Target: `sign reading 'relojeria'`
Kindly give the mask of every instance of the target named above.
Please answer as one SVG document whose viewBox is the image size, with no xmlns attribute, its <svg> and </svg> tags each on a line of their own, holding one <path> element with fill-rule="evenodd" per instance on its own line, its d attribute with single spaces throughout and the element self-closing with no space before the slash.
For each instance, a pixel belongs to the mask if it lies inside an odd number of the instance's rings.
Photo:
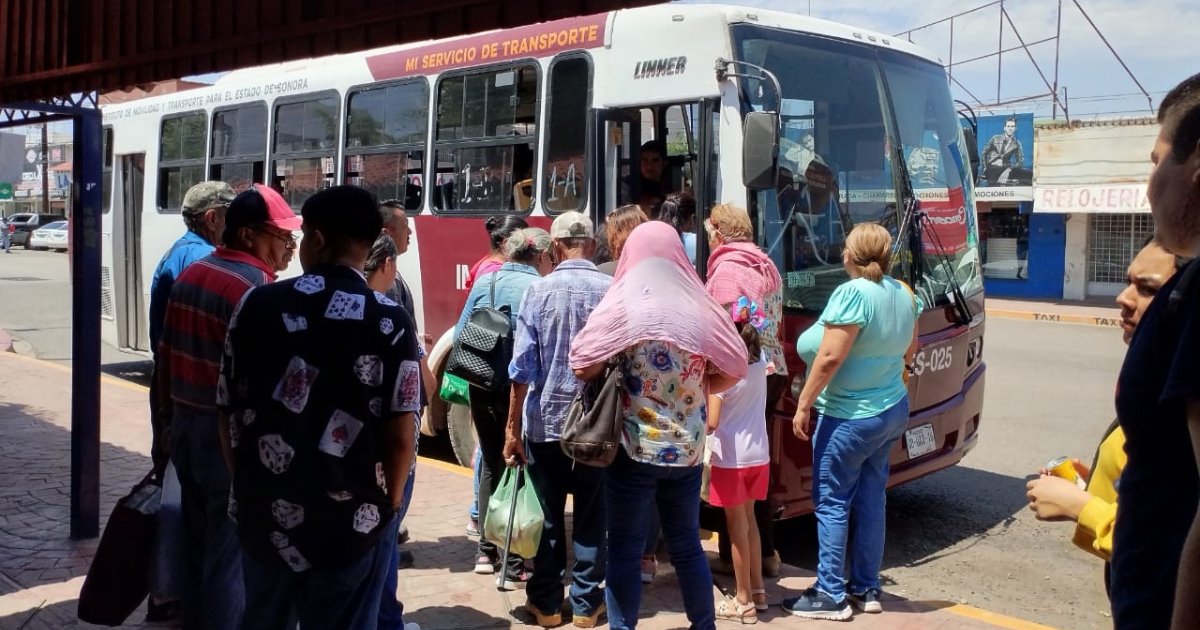
<svg viewBox="0 0 1200 630">
<path fill-rule="evenodd" d="M 526 58 L 550 56 L 562 51 L 595 48 L 603 45 L 608 13 L 578 18 L 559 20 L 449 41 L 441 44 L 423 46 L 367 57 L 367 65 L 376 81 L 415 75 L 430 74 L 460 68 Z"/>
<path fill-rule="evenodd" d="M 1118 213 L 1149 212 L 1150 208 L 1146 192 L 1147 185 L 1134 183 L 1085 186 L 1038 186 L 1033 211 L 1048 213 Z"/>
</svg>

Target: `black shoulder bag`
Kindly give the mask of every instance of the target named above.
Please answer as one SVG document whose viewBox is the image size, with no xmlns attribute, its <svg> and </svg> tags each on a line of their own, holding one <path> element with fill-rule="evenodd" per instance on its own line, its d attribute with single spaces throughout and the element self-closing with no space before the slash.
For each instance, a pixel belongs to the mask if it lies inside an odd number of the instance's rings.
<svg viewBox="0 0 1200 630">
<path fill-rule="evenodd" d="M 508 381 L 508 367 L 513 353 L 513 339 L 510 309 L 507 305 L 496 308 L 495 291 L 496 278 L 501 272 L 491 274 L 489 306 L 477 306 L 471 313 L 459 336 L 456 340 L 447 361 L 445 371 L 464 380 L 474 386 L 489 392 L 499 391 Z"/>
<path fill-rule="evenodd" d="M 606 467 L 614 461 L 620 447 L 624 423 L 623 405 L 625 394 L 623 375 L 618 362 L 611 361 L 605 374 L 589 382 L 581 383 L 575 398 L 569 407 L 560 440 L 562 451 L 577 462 L 594 467 Z"/>
</svg>

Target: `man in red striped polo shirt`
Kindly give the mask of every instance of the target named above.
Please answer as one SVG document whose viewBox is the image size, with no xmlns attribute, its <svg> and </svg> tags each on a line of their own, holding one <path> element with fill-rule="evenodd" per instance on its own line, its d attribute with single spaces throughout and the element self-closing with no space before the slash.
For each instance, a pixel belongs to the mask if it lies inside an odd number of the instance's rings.
<svg viewBox="0 0 1200 630">
<path fill-rule="evenodd" d="M 186 268 L 177 279 L 168 301 L 159 352 L 163 369 L 158 373 L 158 389 L 165 398 L 158 408 L 173 410 L 167 422 L 171 457 L 181 484 L 185 547 L 188 551 L 186 579 L 183 589 L 183 628 L 237 628 L 245 604 L 241 554 L 235 524 L 226 516 L 231 480 L 218 441 L 218 411 L 216 405 L 221 359 L 232 313 L 249 290 L 273 281 L 278 273 L 286 268 L 297 245 L 293 232 L 300 228 L 301 220 L 278 193 L 267 186 L 254 186 L 237 196 L 227 209 L 222 248 Z"/>
</svg>

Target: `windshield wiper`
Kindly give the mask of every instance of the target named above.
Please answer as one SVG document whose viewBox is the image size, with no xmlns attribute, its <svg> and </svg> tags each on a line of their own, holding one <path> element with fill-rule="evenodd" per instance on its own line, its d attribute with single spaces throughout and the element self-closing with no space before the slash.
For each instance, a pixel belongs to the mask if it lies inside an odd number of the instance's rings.
<svg viewBox="0 0 1200 630">
<path fill-rule="evenodd" d="M 893 250 L 893 259 L 897 259 L 901 247 L 908 247 L 912 262 L 910 281 L 915 291 L 925 274 L 924 241 L 927 236 L 936 249 L 940 264 L 943 268 L 950 287 L 947 296 L 951 298 L 960 324 L 969 326 L 973 316 L 964 294 L 942 242 L 926 212 L 922 211 L 914 190 L 901 142 L 894 138 L 892 159 L 896 169 L 901 206 L 903 210 Z"/>
</svg>

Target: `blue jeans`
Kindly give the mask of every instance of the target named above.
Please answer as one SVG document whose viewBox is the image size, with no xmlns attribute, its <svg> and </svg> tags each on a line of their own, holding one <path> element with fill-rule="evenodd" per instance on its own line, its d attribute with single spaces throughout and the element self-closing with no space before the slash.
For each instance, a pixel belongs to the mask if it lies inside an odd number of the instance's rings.
<svg viewBox="0 0 1200 630">
<path fill-rule="evenodd" d="M 608 534 L 607 611 L 610 628 L 617 630 L 631 630 L 636 627 L 642 592 L 640 577 L 640 560 L 644 550 L 651 504 L 657 504 L 664 538 L 681 588 L 685 611 L 692 630 L 712 630 L 716 627 L 712 578 L 699 538 L 699 513 L 702 467 L 669 467 L 652 465 L 633 461 L 622 450 L 606 472 L 605 489 Z"/>
<path fill-rule="evenodd" d="M 381 599 L 378 626 L 380 630 L 403 630 L 404 625 L 403 618 L 404 606 L 397 596 L 399 563 L 399 545 L 393 545 L 387 575 L 386 573 Z M 396 526 L 397 532 L 402 524 L 410 505 L 415 481 L 415 468 L 408 476 L 404 491 L 403 499 L 404 503 L 396 516 Z"/>
<path fill-rule="evenodd" d="M 373 548 L 347 565 L 332 569 L 312 569 L 298 574 L 284 566 L 269 565 L 258 561 L 249 554 L 244 554 L 246 586 L 246 609 L 241 625 L 242 630 L 279 630 L 300 628 L 336 628 L 340 630 L 374 630 L 378 624 L 381 597 L 392 551 L 396 547 L 398 520 L 394 515 L 383 527 L 381 535 Z"/>
<path fill-rule="evenodd" d="M 241 547 L 235 524 L 227 515 L 231 479 L 219 446 L 217 412 L 175 403 L 171 423 L 171 461 L 175 467 L 181 491 L 181 513 L 183 525 L 183 541 L 186 552 L 186 569 L 182 587 L 182 603 L 184 627 L 226 630 L 235 626 L 242 615 L 245 600 Z"/>
<path fill-rule="evenodd" d="M 566 567 L 566 524 L 565 511 L 567 494 L 573 495 L 572 537 L 575 559 L 570 590 L 570 600 L 574 615 L 591 616 L 605 600 L 600 584 L 605 578 L 607 555 L 605 524 L 604 469 L 577 464 L 562 451 L 560 442 L 527 443 L 528 474 L 538 494 L 544 514 L 544 527 L 531 578 L 526 587 L 527 598 L 541 611 L 551 614 L 560 610 L 563 600 L 562 582 Z"/>
<path fill-rule="evenodd" d="M 851 420 L 818 414 L 816 431 L 813 438 L 814 460 L 813 500 L 817 519 L 819 548 L 817 576 L 817 588 L 839 603 L 847 596 L 844 579 L 848 535 L 851 557 L 850 589 L 854 594 L 880 588 L 879 573 L 884 551 L 886 491 L 889 469 L 888 457 L 894 443 L 903 434 L 908 421 L 909 403 L 907 397 L 877 416 Z M 848 532 L 848 521 L 852 515 L 855 524 L 852 534 Z"/>
</svg>

